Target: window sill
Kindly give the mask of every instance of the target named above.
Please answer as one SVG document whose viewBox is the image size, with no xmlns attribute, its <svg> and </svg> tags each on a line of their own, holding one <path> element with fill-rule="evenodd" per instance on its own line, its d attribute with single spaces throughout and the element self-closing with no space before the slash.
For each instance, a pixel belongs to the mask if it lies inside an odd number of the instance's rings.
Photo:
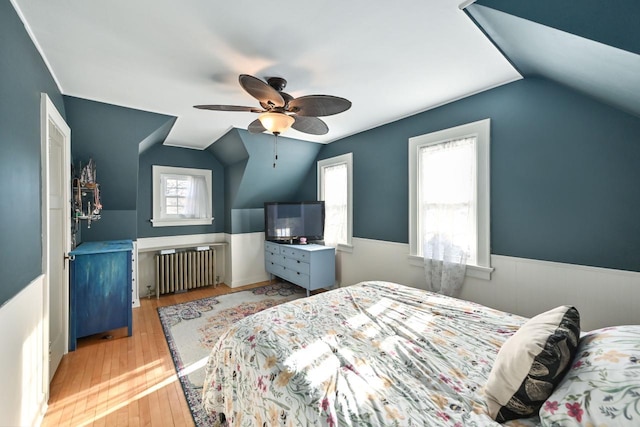
<svg viewBox="0 0 640 427">
<path fill-rule="evenodd" d="M 353 253 L 353 245 L 349 244 L 338 244 L 336 250 L 342 252 L 349 253 Z"/>
<path fill-rule="evenodd" d="M 180 226 L 205 225 L 212 225 L 214 218 L 208 218 L 206 219 L 151 219 L 152 227 Z"/>
<path fill-rule="evenodd" d="M 489 281 L 491 280 L 491 274 L 494 270 L 494 268 L 490 267 L 468 264 L 467 263 L 466 273 L 466 277 L 471 277 Z M 424 267 L 424 261 L 423 257 L 413 255 L 409 255 L 409 264 L 413 266 Z"/>
</svg>

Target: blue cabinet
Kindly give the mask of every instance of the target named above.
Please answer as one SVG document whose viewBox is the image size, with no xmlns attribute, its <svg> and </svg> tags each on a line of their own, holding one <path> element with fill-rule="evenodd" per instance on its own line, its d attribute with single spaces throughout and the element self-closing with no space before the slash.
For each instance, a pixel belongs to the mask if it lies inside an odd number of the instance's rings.
<svg viewBox="0 0 640 427">
<path fill-rule="evenodd" d="M 124 327 L 128 327 L 128 335 L 132 336 L 132 255 L 133 245 L 131 240 L 120 240 L 116 241 L 87 242 L 80 245 L 70 253 L 72 260 L 70 282 L 69 351 L 75 350 L 78 338 Z"/>
<path fill-rule="evenodd" d="M 269 273 L 302 287 L 306 289 L 308 297 L 311 290 L 332 287 L 335 283 L 335 248 L 316 244 L 300 245 L 280 244 L 266 241 L 265 246 L 265 268 Z"/>
</svg>

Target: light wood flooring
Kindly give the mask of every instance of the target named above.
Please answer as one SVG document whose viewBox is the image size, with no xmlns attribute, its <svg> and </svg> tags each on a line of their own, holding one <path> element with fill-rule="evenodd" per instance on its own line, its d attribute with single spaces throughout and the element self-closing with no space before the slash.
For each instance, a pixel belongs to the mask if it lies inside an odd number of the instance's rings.
<svg viewBox="0 0 640 427">
<path fill-rule="evenodd" d="M 76 350 L 64 356 L 51 384 L 48 409 L 41 426 L 194 426 L 193 420 L 175 370 L 158 316 L 157 307 L 175 304 L 201 298 L 249 289 L 267 283 L 260 283 L 232 289 L 223 284 L 215 288 L 211 287 L 190 291 L 186 293 L 141 299 L 141 307 L 133 309 L 133 336 L 128 338 L 126 328 L 80 339 Z"/>
</svg>

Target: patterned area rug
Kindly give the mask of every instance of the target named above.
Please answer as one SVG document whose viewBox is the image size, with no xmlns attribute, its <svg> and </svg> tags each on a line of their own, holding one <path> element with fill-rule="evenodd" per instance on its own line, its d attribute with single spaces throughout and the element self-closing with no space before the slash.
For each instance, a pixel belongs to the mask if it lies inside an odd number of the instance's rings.
<svg viewBox="0 0 640 427">
<path fill-rule="evenodd" d="M 211 421 L 202 409 L 202 390 L 204 379 L 204 371 L 210 350 L 225 330 L 236 321 L 249 315 L 276 305 L 305 296 L 306 292 L 300 287 L 285 283 L 279 283 L 272 285 L 193 301 L 165 307 L 159 307 L 158 312 L 176 369 L 196 426 L 210 426 Z"/>
</svg>

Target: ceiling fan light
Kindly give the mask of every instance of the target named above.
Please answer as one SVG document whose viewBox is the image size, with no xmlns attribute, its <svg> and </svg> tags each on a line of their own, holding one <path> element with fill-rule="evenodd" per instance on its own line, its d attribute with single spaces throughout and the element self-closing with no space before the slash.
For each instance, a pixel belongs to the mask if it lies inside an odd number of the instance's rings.
<svg viewBox="0 0 640 427">
<path fill-rule="evenodd" d="M 265 129 L 272 133 L 281 133 L 289 129 L 293 124 L 295 120 L 293 117 L 283 113 L 272 112 L 268 112 L 260 115 L 258 118 Z"/>
</svg>

